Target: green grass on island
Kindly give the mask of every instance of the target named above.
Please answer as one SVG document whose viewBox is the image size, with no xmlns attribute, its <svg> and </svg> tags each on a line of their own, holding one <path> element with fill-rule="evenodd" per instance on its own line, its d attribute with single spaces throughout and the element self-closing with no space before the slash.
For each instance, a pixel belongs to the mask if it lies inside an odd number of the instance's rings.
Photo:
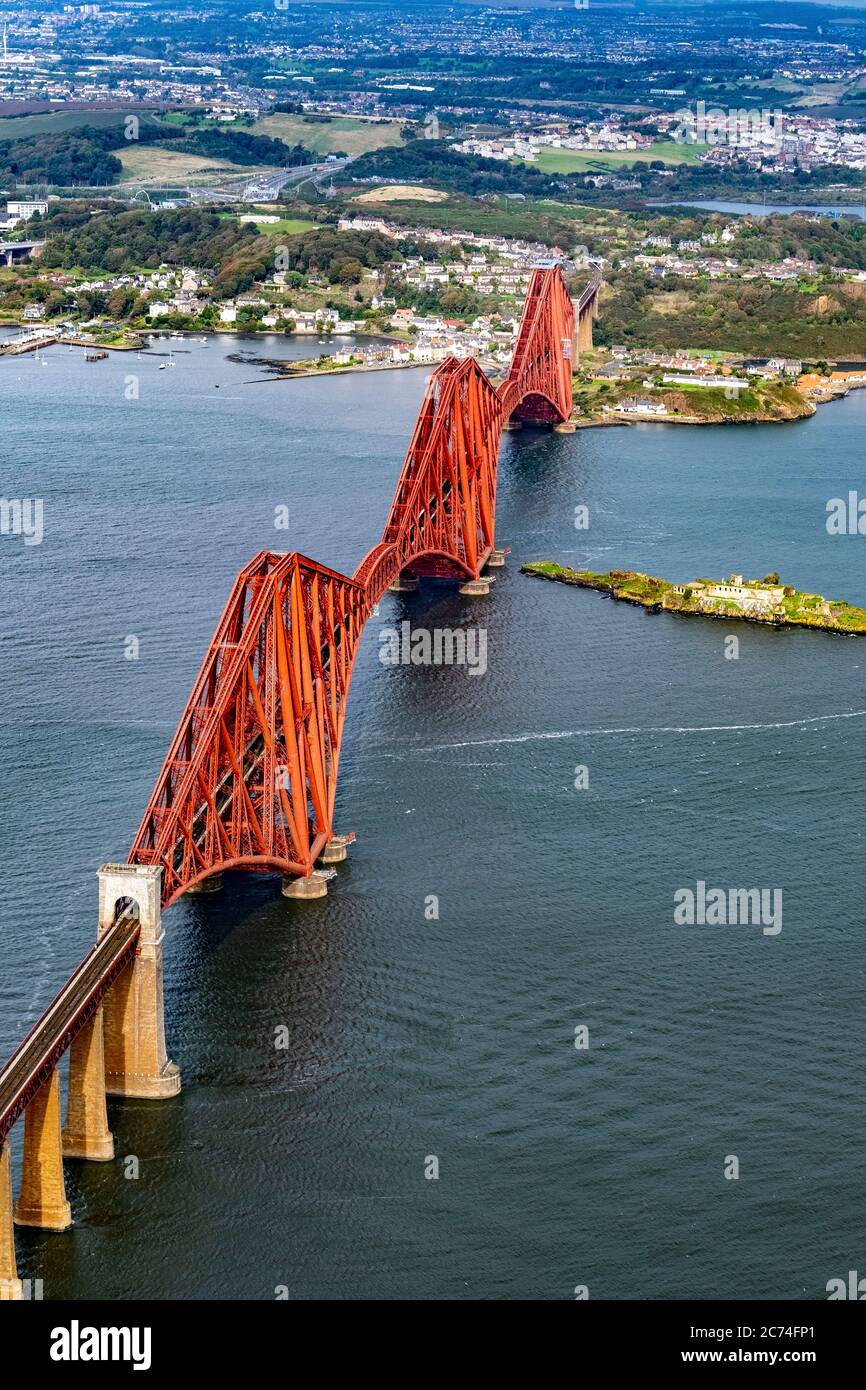
<svg viewBox="0 0 866 1390">
<path fill-rule="evenodd" d="M 763 381 L 731 376 L 729 389 L 702 384 L 699 377 L 692 383 L 664 384 L 652 374 L 648 378 L 645 370 L 623 380 L 601 380 L 580 375 L 573 379 L 574 402 L 579 416 L 593 422 L 623 422 L 627 419 L 654 419 L 659 421 L 705 423 L 783 422 L 803 418 L 814 413 L 814 407 L 789 383 Z M 643 407 L 643 413 L 633 414 L 638 403 Z M 654 414 L 654 408 L 663 407 L 663 414 Z"/>
<path fill-rule="evenodd" d="M 866 610 L 852 606 L 843 600 L 827 599 L 820 594 L 800 591 L 782 582 L 776 572 L 757 579 L 735 575 L 719 580 L 703 578 L 679 584 L 633 570 L 613 570 L 605 573 L 574 569 L 547 561 L 523 564 L 520 571 L 530 576 L 598 590 L 619 599 L 658 611 L 764 623 L 780 626 L 800 626 L 851 634 L 866 634 Z"/>
</svg>

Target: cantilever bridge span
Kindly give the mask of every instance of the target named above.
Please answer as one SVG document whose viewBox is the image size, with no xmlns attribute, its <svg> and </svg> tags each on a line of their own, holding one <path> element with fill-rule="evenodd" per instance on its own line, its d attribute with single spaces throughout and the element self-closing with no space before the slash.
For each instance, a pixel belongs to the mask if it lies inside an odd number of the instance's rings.
<svg viewBox="0 0 866 1390">
<path fill-rule="evenodd" d="M 381 540 L 366 555 L 351 578 L 296 553 L 261 552 L 237 575 L 125 864 L 105 864 L 100 870 L 98 940 L 0 1072 L 0 1301 L 24 1296 L 16 1267 L 13 1224 L 63 1230 L 73 1220 L 64 1185 L 63 1159 L 110 1160 L 115 1146 L 107 1123 L 106 1094 L 155 1099 L 177 1095 L 181 1076 L 167 1055 L 163 1019 L 163 910 L 184 893 L 217 888 L 224 869 L 282 872 L 286 897 L 324 896 L 328 872 L 314 867 L 345 859 L 348 836 L 335 836 L 333 822 L 340 747 L 352 670 L 364 624 L 385 590 L 414 588 L 420 577 L 454 578 L 466 594 L 488 592 L 486 566 L 504 562 L 494 545 L 497 461 L 502 429 L 528 423 L 571 429 L 573 360 L 590 345 L 601 280 L 597 273 L 578 300 L 571 301 L 559 269 L 534 271 L 510 369 L 495 387 L 474 360 L 446 359 L 430 377 Z M 22 1185 L 13 1210 L 8 1134 L 24 1115 Z M 66 1125 L 61 1128 L 58 1064 L 70 1050 Z"/>
<path fill-rule="evenodd" d="M 599 293 L 596 278 L 576 303 L 570 299 L 559 269 L 534 271 L 510 370 L 496 388 L 474 360 L 447 359 L 433 372 L 424 397 L 381 540 L 368 552 L 351 579 L 299 554 L 260 553 L 238 574 L 132 846 L 130 863 L 162 867 L 163 906 L 229 868 L 277 870 L 302 881 L 285 889 L 292 897 L 324 894 L 324 876 L 315 872 L 315 861 L 345 856 L 333 826 L 339 755 L 351 673 L 364 622 L 388 587 L 412 588 L 419 577 L 455 578 L 467 593 L 487 591 L 483 568 L 500 558 L 494 547 L 497 462 L 501 431 L 507 422 L 567 425 L 572 409 L 572 374 L 576 327 L 584 342 Z"/>
</svg>

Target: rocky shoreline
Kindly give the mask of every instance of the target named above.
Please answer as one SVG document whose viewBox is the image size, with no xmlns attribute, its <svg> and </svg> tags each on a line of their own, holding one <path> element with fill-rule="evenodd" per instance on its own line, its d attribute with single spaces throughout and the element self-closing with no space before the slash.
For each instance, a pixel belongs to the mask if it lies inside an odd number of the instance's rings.
<svg viewBox="0 0 866 1390">
<path fill-rule="evenodd" d="M 804 401 L 805 408 L 801 414 L 787 416 L 759 413 L 745 417 L 731 417 L 717 418 L 698 414 L 689 416 L 621 415 L 574 417 L 573 422 L 576 429 L 602 428 L 643 425 L 706 426 L 728 427 L 768 424 L 791 425 L 812 417 L 817 413 L 816 402 Z M 835 394 L 818 403 L 824 404 L 831 400 L 839 399 L 845 392 Z"/>
<path fill-rule="evenodd" d="M 666 612 L 674 615 L 703 617 L 726 622 L 744 622 L 779 628 L 805 628 L 846 636 L 866 635 L 866 612 L 843 601 L 829 601 L 821 595 L 801 592 L 779 583 L 778 576 L 769 576 L 764 580 L 750 580 L 744 584 L 741 576 L 732 576 L 729 581 L 696 580 L 690 585 L 675 585 L 665 580 L 635 571 L 613 571 L 603 574 L 573 569 L 546 561 L 521 564 L 520 571 L 527 576 L 601 592 L 614 600 L 641 607 L 650 613 Z"/>
</svg>

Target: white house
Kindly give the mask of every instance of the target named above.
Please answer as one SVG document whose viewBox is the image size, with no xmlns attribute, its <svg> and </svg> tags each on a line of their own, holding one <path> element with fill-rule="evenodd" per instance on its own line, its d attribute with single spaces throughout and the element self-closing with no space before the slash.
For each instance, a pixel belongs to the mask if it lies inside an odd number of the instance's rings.
<svg viewBox="0 0 866 1390">
<path fill-rule="evenodd" d="M 10 222 L 27 221 L 37 212 L 43 216 L 47 214 L 48 208 L 48 201 L 17 199 L 7 201 L 6 206 L 7 218 Z"/>
</svg>

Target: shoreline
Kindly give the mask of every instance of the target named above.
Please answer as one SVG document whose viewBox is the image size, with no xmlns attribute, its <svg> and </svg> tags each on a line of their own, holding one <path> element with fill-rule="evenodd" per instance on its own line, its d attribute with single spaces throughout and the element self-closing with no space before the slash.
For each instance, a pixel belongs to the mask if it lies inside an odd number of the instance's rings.
<svg viewBox="0 0 866 1390">
<path fill-rule="evenodd" d="M 819 407 L 829 405 L 844 399 L 852 392 L 866 388 L 866 380 L 846 382 L 831 386 L 821 394 L 803 394 L 802 399 L 805 408 L 801 414 L 789 416 L 770 415 L 758 413 L 745 417 L 732 417 L 716 418 L 702 415 L 686 416 L 668 415 L 664 416 L 631 414 L 612 412 L 608 415 L 573 416 L 572 421 L 576 429 L 604 428 L 617 426 L 652 425 L 667 425 L 726 426 L 770 424 L 795 425 L 816 416 Z"/>
<path fill-rule="evenodd" d="M 774 628 L 806 629 L 846 637 L 866 636 L 866 627 L 848 628 L 834 621 L 809 620 L 777 611 L 763 615 L 753 612 L 712 610 L 701 607 L 683 607 L 676 603 L 670 604 L 665 601 L 668 594 L 675 592 L 673 586 L 657 578 L 630 571 L 617 571 L 605 576 L 557 565 L 552 562 L 537 561 L 521 564 L 520 573 L 529 577 L 596 591 L 617 602 L 623 602 L 642 608 L 648 613 L 665 613 L 674 616 L 704 618 L 727 623 L 749 623 Z M 642 593 L 630 592 L 613 581 L 618 574 L 625 582 L 640 583 L 651 591 Z M 840 605 L 860 615 L 866 620 L 866 613 L 847 604 Z M 811 596 L 829 606 L 829 601 L 820 596 Z"/>
<path fill-rule="evenodd" d="M 665 415 L 622 413 L 612 411 L 608 414 L 572 415 L 569 422 L 574 431 L 654 425 L 669 426 L 723 427 L 757 425 L 793 425 L 814 417 L 819 407 L 846 398 L 851 391 L 866 388 L 866 381 L 851 381 L 828 389 L 825 393 L 802 395 L 803 413 L 786 416 L 758 412 L 749 416 Z M 172 339 L 199 340 L 223 337 L 239 341 L 250 338 L 286 338 L 295 341 L 313 336 L 306 334 L 278 334 L 271 330 L 246 330 L 242 333 L 230 328 L 195 330 L 173 330 L 169 333 L 135 330 L 140 340 L 135 342 L 109 343 L 83 339 L 67 334 L 56 336 L 46 343 L 38 342 L 24 351 L 44 350 L 52 346 L 76 347 L 86 351 L 137 353 L 152 351 L 155 342 L 170 343 Z M 437 362 L 405 362 L 355 363 L 332 367 L 312 365 L 313 359 L 295 359 L 312 363 L 296 370 L 283 370 L 293 359 L 270 358 L 251 364 L 271 368 L 270 373 L 262 381 L 284 381 L 292 379 L 417 369 L 436 370 Z M 0 319 L 0 328 L 37 328 L 41 326 Z M 0 357 L 22 355 L 10 353 L 7 345 L 0 339 Z M 479 362 L 488 376 L 497 370 L 496 365 Z M 389 342 L 388 338 L 377 335 L 361 335 Z"/>
<path fill-rule="evenodd" d="M 677 416 L 632 416 L 625 418 L 574 417 L 572 421 L 576 430 L 597 428 L 630 427 L 641 425 L 654 425 L 662 427 L 672 425 L 678 426 L 729 427 L 759 425 L 795 425 L 811 418 L 818 411 L 812 402 L 812 408 L 801 415 L 786 418 L 775 416 L 757 415 L 744 418 L 718 418 L 698 416 L 691 417 Z M 826 405 L 830 400 L 820 402 Z"/>
<path fill-rule="evenodd" d="M 264 380 L 274 382 L 325 376 L 326 377 L 357 373 L 365 373 L 424 368 L 431 370 L 436 364 L 417 362 L 405 362 L 407 363 L 350 364 L 332 368 L 322 367 L 313 367 L 291 372 L 275 372 Z"/>
<path fill-rule="evenodd" d="M 576 430 L 585 429 L 644 425 L 707 426 L 728 427 L 758 425 L 794 425 L 812 418 L 817 412 L 817 404 L 828 404 L 848 394 L 848 388 L 817 401 L 803 398 L 805 408 L 802 414 L 787 416 L 772 415 L 760 413 L 744 417 L 715 417 L 697 414 L 689 416 L 671 414 L 667 416 L 631 414 L 612 412 L 606 416 L 575 416 L 571 418 Z"/>
</svg>

